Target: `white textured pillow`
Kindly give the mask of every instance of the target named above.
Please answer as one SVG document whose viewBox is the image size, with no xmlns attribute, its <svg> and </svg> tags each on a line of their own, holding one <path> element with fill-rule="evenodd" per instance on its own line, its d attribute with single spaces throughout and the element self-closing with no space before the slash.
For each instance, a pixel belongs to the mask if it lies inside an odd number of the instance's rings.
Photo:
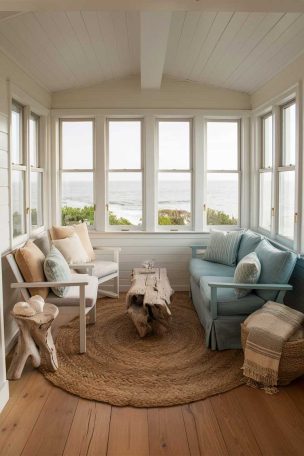
<svg viewBox="0 0 304 456">
<path fill-rule="evenodd" d="M 224 264 L 231 266 L 234 266 L 236 263 L 236 259 L 239 245 L 243 231 L 231 231 L 230 232 L 213 230 L 210 236 L 210 241 L 205 252 L 203 259 L 207 261 Z"/>
<path fill-rule="evenodd" d="M 261 265 L 256 253 L 252 252 L 243 258 L 238 264 L 235 271 L 234 278 L 234 283 L 245 283 L 256 284 L 259 279 L 261 271 Z M 250 293 L 253 289 L 241 289 L 235 288 L 236 297 L 240 298 L 245 296 Z"/>
<path fill-rule="evenodd" d="M 53 245 L 59 250 L 66 260 L 68 264 L 72 265 L 79 263 L 85 263 L 91 261 L 81 242 L 77 234 L 73 234 L 73 235 L 64 239 L 57 240 L 53 240 Z"/>
</svg>

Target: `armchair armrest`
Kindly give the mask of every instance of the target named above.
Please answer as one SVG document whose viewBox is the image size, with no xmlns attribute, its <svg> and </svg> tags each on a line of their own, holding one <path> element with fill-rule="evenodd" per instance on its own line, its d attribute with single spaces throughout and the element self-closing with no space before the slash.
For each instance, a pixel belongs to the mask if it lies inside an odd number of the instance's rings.
<svg viewBox="0 0 304 456">
<path fill-rule="evenodd" d="M 243 289 L 264 290 L 272 290 L 280 292 L 277 298 L 277 302 L 282 302 L 286 291 L 290 291 L 294 288 L 288 284 L 254 284 L 234 283 L 212 282 L 207 283 L 211 289 L 211 299 L 210 306 L 211 314 L 213 319 L 217 318 L 217 288 L 239 288 Z"/>
<path fill-rule="evenodd" d="M 92 271 L 94 267 L 94 263 L 79 263 L 75 264 L 69 264 L 70 269 L 75 269 L 79 271 L 83 271 L 83 273 L 87 273 L 86 272 L 90 275 L 92 275 Z"/>
<path fill-rule="evenodd" d="M 44 288 L 66 286 L 84 286 L 88 285 L 88 281 L 87 277 L 83 276 L 84 277 L 79 277 L 71 278 L 71 279 L 67 281 L 41 282 L 27 282 L 15 283 L 11 283 L 11 288 L 17 289 L 26 288 Z"/>
<path fill-rule="evenodd" d="M 256 284 L 232 283 L 210 282 L 207 284 L 212 288 L 237 288 L 246 289 L 251 288 L 249 289 L 266 290 L 275 290 L 282 291 L 280 290 L 289 291 L 293 289 L 292 285 L 286 284 Z"/>
<path fill-rule="evenodd" d="M 197 257 L 205 251 L 207 247 L 206 245 L 193 245 L 189 247 L 192 249 L 192 258 L 196 258 Z"/>
</svg>

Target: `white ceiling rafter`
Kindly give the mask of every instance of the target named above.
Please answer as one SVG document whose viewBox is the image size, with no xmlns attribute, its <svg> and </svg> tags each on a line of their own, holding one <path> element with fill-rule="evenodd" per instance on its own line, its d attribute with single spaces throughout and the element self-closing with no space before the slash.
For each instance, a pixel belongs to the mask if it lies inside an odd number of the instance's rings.
<svg viewBox="0 0 304 456">
<path fill-rule="evenodd" d="M 171 18 L 171 12 L 142 12 L 140 18 L 140 53 L 141 75 L 141 85 L 142 89 L 159 89 L 161 85 L 167 50 L 168 39 L 170 30 Z"/>
</svg>

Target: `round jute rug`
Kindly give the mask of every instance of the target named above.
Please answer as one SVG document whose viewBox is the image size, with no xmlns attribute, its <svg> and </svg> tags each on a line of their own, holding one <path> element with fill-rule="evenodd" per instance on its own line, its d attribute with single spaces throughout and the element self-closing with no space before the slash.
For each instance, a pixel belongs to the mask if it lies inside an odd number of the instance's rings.
<svg viewBox="0 0 304 456">
<path fill-rule="evenodd" d="M 164 336 L 150 335 L 143 339 L 139 337 L 133 324 L 126 313 L 124 294 L 119 300 L 109 299 L 100 299 L 97 304 L 97 324 L 87 326 L 87 353 L 79 355 L 79 323 L 77 319 L 59 330 L 56 344 L 58 352 L 59 369 L 54 373 L 43 372 L 44 376 L 55 385 L 83 398 L 105 402 L 119 406 L 129 405 L 139 407 L 167 406 L 187 403 L 203 399 L 209 396 L 229 390 L 242 384 L 242 350 L 233 350 L 214 352 L 205 348 L 203 330 L 191 302 L 186 293 L 177 292 L 173 298 L 171 327 Z"/>
</svg>

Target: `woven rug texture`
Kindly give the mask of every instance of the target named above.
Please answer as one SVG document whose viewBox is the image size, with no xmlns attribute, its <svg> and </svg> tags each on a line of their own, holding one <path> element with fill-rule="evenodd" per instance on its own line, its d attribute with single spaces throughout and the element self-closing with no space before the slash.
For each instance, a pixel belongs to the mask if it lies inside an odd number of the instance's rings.
<svg viewBox="0 0 304 456">
<path fill-rule="evenodd" d="M 161 336 L 153 334 L 141 339 L 126 312 L 125 293 L 119 299 L 103 298 L 97 301 L 97 320 L 95 325 L 87 325 L 87 352 L 79 355 L 79 319 L 75 319 L 68 325 L 60 328 L 56 342 L 59 364 L 59 368 L 55 373 L 43 372 L 44 376 L 55 385 L 71 393 L 87 399 L 105 402 L 117 406 L 151 407 L 184 404 L 203 399 L 232 389 L 242 384 L 242 374 L 241 369 L 243 354 L 241 350 L 229 350 L 217 352 L 206 349 L 204 341 L 204 332 L 188 294 L 184 292 L 176 292 L 171 303 L 172 318 L 169 331 Z"/>
</svg>

